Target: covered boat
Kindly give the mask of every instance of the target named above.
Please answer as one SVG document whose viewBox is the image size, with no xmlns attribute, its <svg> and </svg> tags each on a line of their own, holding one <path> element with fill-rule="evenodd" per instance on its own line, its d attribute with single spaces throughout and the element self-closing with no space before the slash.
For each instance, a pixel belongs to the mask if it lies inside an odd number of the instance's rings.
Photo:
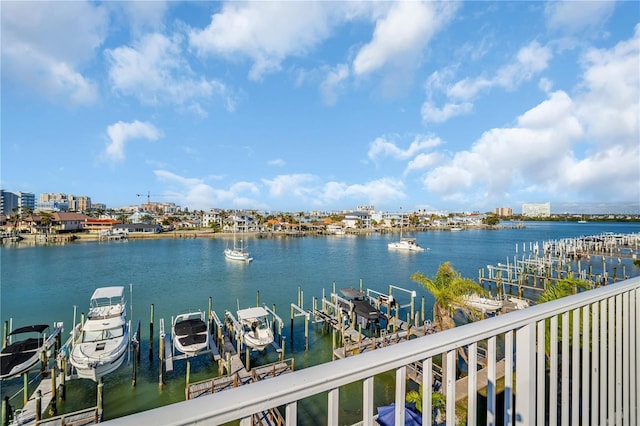
<svg viewBox="0 0 640 426">
<path fill-rule="evenodd" d="M 120 286 L 104 287 L 96 289 L 91 298 L 88 316 L 73 344 L 69 359 L 79 378 L 86 378 L 97 381 L 103 376 L 112 372 L 122 365 L 128 348 L 129 340 L 129 327 L 126 320 L 126 303 L 124 297 L 124 287 Z"/>
<path fill-rule="evenodd" d="M 208 351 L 210 335 L 207 323 L 205 321 L 205 317 L 203 311 L 196 311 L 178 315 L 174 320 L 172 326 L 173 345 L 175 349 L 189 357 L 198 355 L 202 352 Z"/>
<path fill-rule="evenodd" d="M 54 343 L 56 337 L 62 329 L 58 326 L 49 337 L 46 336 L 46 330 L 50 327 L 44 323 L 37 325 L 32 325 L 18 328 L 9 333 L 9 338 L 18 337 L 22 338 L 12 343 L 3 348 L 0 354 L 0 379 L 8 379 L 18 376 L 27 371 L 40 361 L 42 352 L 48 350 Z"/>
</svg>

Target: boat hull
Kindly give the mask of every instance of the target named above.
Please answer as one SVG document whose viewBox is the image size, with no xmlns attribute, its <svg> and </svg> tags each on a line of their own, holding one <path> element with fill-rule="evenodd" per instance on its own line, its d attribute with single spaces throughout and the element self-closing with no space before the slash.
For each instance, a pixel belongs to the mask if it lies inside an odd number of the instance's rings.
<svg viewBox="0 0 640 426">
<path fill-rule="evenodd" d="M 252 261 L 253 259 L 249 253 L 248 252 L 238 251 L 240 250 L 227 249 L 224 253 L 226 258 L 230 260 L 248 262 Z"/>
<path fill-rule="evenodd" d="M 75 364 L 72 362 L 76 370 L 77 377 L 92 380 L 96 382 L 102 377 L 111 373 L 118 369 L 123 364 L 126 353 L 126 347 L 117 355 L 115 359 L 111 359 L 84 363 L 77 360 Z"/>
</svg>

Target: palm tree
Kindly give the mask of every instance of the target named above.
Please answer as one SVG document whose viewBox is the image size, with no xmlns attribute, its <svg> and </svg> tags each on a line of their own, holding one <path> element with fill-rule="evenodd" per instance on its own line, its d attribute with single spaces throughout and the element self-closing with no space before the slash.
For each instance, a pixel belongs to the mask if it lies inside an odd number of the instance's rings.
<svg viewBox="0 0 640 426">
<path fill-rule="evenodd" d="M 440 265 L 436 274 L 432 279 L 419 272 L 412 274 L 411 279 L 421 285 L 434 296 L 434 322 L 437 330 L 440 331 L 456 327 L 453 316 L 456 309 L 460 309 L 466 314 L 471 317 L 478 317 L 481 312 L 471 307 L 465 302 L 464 297 L 470 293 L 476 293 L 484 296 L 489 294 L 482 286 L 470 279 L 464 278 L 451 266 L 450 262 L 445 262 Z"/>
<path fill-rule="evenodd" d="M 446 407 L 446 399 L 445 395 L 440 392 L 431 392 L 432 416 L 432 423 L 435 425 L 438 414 L 444 414 Z M 416 410 L 420 413 L 422 413 L 423 387 L 421 383 L 418 391 L 412 390 L 407 393 L 405 398 L 407 403 L 411 403 L 415 404 Z"/>
<path fill-rule="evenodd" d="M 558 280 L 553 284 L 548 286 L 541 294 L 537 303 L 543 303 L 555 300 L 584 291 L 591 289 L 592 287 L 590 282 L 574 278 L 573 274 L 570 274 L 565 278 Z M 550 354 L 550 321 L 547 319 L 545 326 L 545 349 L 547 354 Z M 568 338 L 571 345 L 573 341 L 571 334 L 573 329 L 573 316 L 569 316 L 569 334 Z M 562 333 L 562 328 L 560 324 L 558 324 L 558 342 L 561 342 L 563 338 Z M 579 342 L 583 342 L 581 338 Z"/>
</svg>

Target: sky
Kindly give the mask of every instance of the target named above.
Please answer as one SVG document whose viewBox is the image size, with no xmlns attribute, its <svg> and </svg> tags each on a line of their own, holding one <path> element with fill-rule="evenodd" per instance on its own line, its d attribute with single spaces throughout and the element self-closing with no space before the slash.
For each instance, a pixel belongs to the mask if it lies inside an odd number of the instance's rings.
<svg viewBox="0 0 640 426">
<path fill-rule="evenodd" d="M 371 204 L 379 211 L 492 211 L 497 207 L 510 207 L 518 214 L 523 203 L 551 203 L 552 211 L 623 210 L 640 213 L 640 2 L 553 1 L 443 2 L 277 1 L 273 2 L 141 1 L 1 1 L 1 155 L 0 186 L 9 192 L 68 193 L 116 208 L 147 202 L 172 202 L 194 211 L 214 208 L 277 211 L 347 210 Z"/>
</svg>

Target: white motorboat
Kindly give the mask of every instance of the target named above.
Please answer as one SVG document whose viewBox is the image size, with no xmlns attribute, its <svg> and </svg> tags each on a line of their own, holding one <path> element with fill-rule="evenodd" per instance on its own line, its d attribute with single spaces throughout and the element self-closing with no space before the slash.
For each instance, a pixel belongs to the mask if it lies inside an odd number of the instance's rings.
<svg viewBox="0 0 640 426">
<path fill-rule="evenodd" d="M 201 311 L 195 311 L 178 315 L 174 320 L 172 326 L 172 332 L 173 344 L 175 349 L 189 357 L 198 355 L 202 352 L 209 351 L 210 335 L 207 323 L 205 320 L 205 314 Z"/>
<path fill-rule="evenodd" d="M 469 295 L 463 296 L 463 299 L 466 305 L 470 306 L 484 313 L 490 312 L 494 312 L 502 308 L 503 304 L 502 300 L 484 297 L 474 293 Z"/>
<path fill-rule="evenodd" d="M 46 337 L 46 331 L 50 326 L 43 324 L 41 325 L 32 325 L 18 328 L 10 332 L 8 337 L 12 339 L 19 336 L 22 338 L 6 346 L 0 353 L 0 379 L 7 379 L 16 377 L 26 372 L 40 361 L 42 352 L 46 352 L 55 342 L 55 338 L 62 330 L 61 326 L 55 328 L 50 336 Z"/>
<path fill-rule="evenodd" d="M 120 286 L 104 287 L 96 289 L 91 298 L 89 311 L 86 321 L 81 325 L 80 332 L 76 337 L 72 347 L 69 359 L 79 378 L 85 378 L 97 381 L 102 377 L 114 371 L 122 365 L 128 348 L 129 340 L 129 327 L 126 320 L 126 304 L 124 296 L 124 287 Z"/>
<path fill-rule="evenodd" d="M 237 318 L 242 328 L 242 342 L 249 347 L 261 351 L 263 350 L 274 341 L 274 336 L 269 318 L 269 314 L 265 308 L 261 307 L 251 307 L 253 308 L 242 309 L 237 311 Z"/>
</svg>

